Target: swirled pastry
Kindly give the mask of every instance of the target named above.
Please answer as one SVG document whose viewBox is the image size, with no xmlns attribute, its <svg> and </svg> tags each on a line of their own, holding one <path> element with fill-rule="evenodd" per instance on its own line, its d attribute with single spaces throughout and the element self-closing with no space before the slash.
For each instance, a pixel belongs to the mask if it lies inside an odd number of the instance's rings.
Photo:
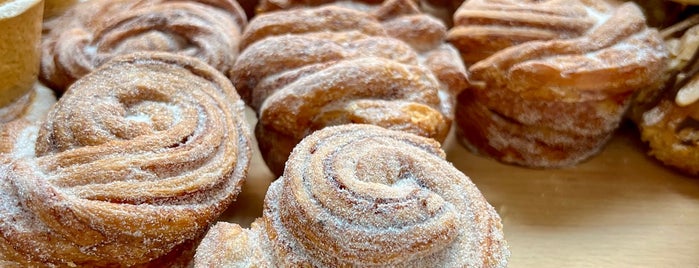
<svg viewBox="0 0 699 268">
<path fill-rule="evenodd" d="M 355 5 L 341 6 L 332 4 L 311 8 L 304 8 L 266 13 L 254 18 L 244 32 L 241 44 L 242 51 L 231 73 L 231 79 L 242 97 L 260 115 L 256 131 L 262 153 L 268 165 L 277 174 L 281 174 L 285 162 L 292 148 L 305 136 L 326 126 L 353 123 L 366 123 L 406 131 L 440 140 L 446 138 L 453 116 L 453 96 L 467 85 L 465 70 L 456 50 L 443 42 L 446 30 L 442 23 L 429 16 L 421 14 L 410 0 L 390 0 L 364 11 L 356 9 Z"/>
<path fill-rule="evenodd" d="M 477 0 L 464 2 L 455 15 L 455 27 L 450 30 L 448 39 L 454 43 L 470 66 L 472 86 L 459 97 L 456 116 L 459 138 L 468 147 L 504 162 L 533 167 L 557 167 L 575 164 L 597 153 L 618 126 L 629 104 L 630 97 L 636 90 L 655 83 L 659 80 L 667 58 L 667 51 L 656 30 L 647 27 L 641 10 L 631 2 L 615 5 L 602 1 L 555 0 L 539 1 Z"/>
<path fill-rule="evenodd" d="M 446 160 L 438 142 L 412 134 L 368 125 L 343 125 L 330 127 L 317 131 L 304 139 L 292 152 L 282 177 L 271 185 L 266 195 L 263 216 L 254 222 L 251 229 L 243 229 L 234 224 L 218 223 L 211 229 L 197 249 L 195 257 L 195 267 L 362 267 L 505 267 L 509 253 L 501 228 L 500 218 L 469 179 Z"/>
<path fill-rule="evenodd" d="M 41 127 L 20 128 L 9 136 L 14 139 L 11 153 L 0 155 L 0 263 L 27 266 L 98 266 L 121 267 L 154 263 L 165 266 L 172 254 L 199 237 L 236 196 L 246 175 L 250 159 L 250 134 L 243 117 L 244 105 L 225 76 L 197 59 L 171 54 L 145 53 L 116 58 L 75 82 L 51 110 Z"/>
<path fill-rule="evenodd" d="M 332 3 L 338 5 L 346 6 L 361 10 L 370 10 L 381 5 L 384 0 L 351 0 L 347 1 L 329 0 L 260 0 L 259 3 L 255 9 L 257 14 L 259 14 L 274 11 L 316 6 L 320 6 Z M 424 12 L 433 16 L 441 20 L 448 25 L 451 25 L 451 17 L 455 10 L 461 2 L 457 0 L 410 0 Z"/>
<path fill-rule="evenodd" d="M 649 146 L 649 153 L 663 163 L 685 173 L 695 176 L 699 174 L 699 104 L 699 59 L 699 15 L 695 15 L 660 32 L 665 36 L 670 58 L 664 83 L 657 88 L 651 88 L 636 97 L 633 111 L 640 116 L 633 117 L 641 132 L 641 137 Z"/>
<path fill-rule="evenodd" d="M 47 23 L 45 36 L 42 45 L 41 78 L 50 87 L 62 93 L 71 83 L 115 56 L 140 51 L 165 51 L 199 58 L 224 73 L 231 68 L 238 54 L 238 45 L 242 29 L 246 23 L 246 17 L 240 6 L 233 0 L 209 0 L 175 1 L 157 0 L 153 1 L 141 0 L 91 0 L 77 5 L 59 17 Z"/>
</svg>

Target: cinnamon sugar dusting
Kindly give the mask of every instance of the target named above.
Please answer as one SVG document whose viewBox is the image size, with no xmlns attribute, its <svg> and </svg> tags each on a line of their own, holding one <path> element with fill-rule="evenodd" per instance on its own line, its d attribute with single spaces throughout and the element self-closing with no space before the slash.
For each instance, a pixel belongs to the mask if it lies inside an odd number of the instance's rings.
<svg viewBox="0 0 699 268">
<path fill-rule="evenodd" d="M 198 238 L 239 192 L 248 167 L 251 152 L 248 129 L 243 118 L 244 105 L 227 79 L 211 67 L 196 59 L 164 53 L 143 53 L 114 59 L 96 71 L 76 81 L 50 111 L 45 121 L 38 127 L 25 127 L 12 134 L 17 143 L 9 154 L 0 155 L 0 235 L 0 255 L 12 256 L 9 260 L 24 265 L 43 263 L 54 265 L 103 266 L 124 266 L 141 265 L 164 256 L 182 245 Z"/>
<path fill-rule="evenodd" d="M 597 153 L 618 126 L 634 92 L 659 82 L 667 60 L 667 51 L 657 31 L 646 26 L 644 16 L 638 6 L 629 2 L 616 4 L 606 1 L 578 1 L 560 0 L 531 2 L 478 0 L 465 2 L 455 14 L 455 27 L 450 30 L 447 37 L 460 51 L 465 61 L 473 64 L 468 68 L 474 85 L 458 98 L 456 118 L 460 140 L 469 147 L 507 163 L 533 167 L 557 167 L 573 165 Z"/>
<path fill-rule="evenodd" d="M 213 66 L 220 71 L 227 72 L 233 64 L 237 56 L 241 33 L 247 20 L 243 10 L 236 1 L 229 0 L 215 1 L 182 1 L 94 0 L 76 5 L 60 16 L 45 24 L 45 39 L 42 43 L 41 78 L 47 85 L 59 92 L 63 92 L 73 82 L 116 56 L 141 51 L 153 51 L 170 52 L 198 58 Z"/>
<path fill-rule="evenodd" d="M 444 159 L 444 153 L 436 141 L 403 132 L 393 131 L 369 125 L 345 125 L 322 129 L 305 138 L 293 151 L 282 177 L 271 185 L 266 197 L 263 217 L 257 220 L 249 230 L 227 223 L 218 223 L 202 242 L 195 257 L 195 267 L 204 267 L 208 263 L 222 263 L 257 266 L 274 265 L 325 267 L 351 266 L 406 267 L 445 266 L 450 267 L 505 267 L 509 254 L 501 229 L 499 217 L 470 180 Z M 245 256 L 236 252 L 249 252 Z"/>
<path fill-rule="evenodd" d="M 331 3 L 312 7 L 277 11 L 257 15 L 243 33 L 242 52 L 230 74 L 231 78 L 241 95 L 259 114 L 258 137 L 264 159 L 275 173 L 280 173 L 285 160 L 294 144 L 310 133 L 328 126 L 352 123 L 374 123 L 387 128 L 407 131 L 440 140 L 445 139 L 453 117 L 453 99 L 467 84 L 466 70 L 453 48 L 445 43 L 446 28 L 441 22 L 420 12 L 412 1 L 397 0 L 359 6 Z M 408 102 L 432 111 L 420 112 L 405 108 Z M 425 114 L 437 115 L 427 120 L 418 117 Z M 379 113 L 358 110 L 363 108 L 385 112 Z"/>
</svg>

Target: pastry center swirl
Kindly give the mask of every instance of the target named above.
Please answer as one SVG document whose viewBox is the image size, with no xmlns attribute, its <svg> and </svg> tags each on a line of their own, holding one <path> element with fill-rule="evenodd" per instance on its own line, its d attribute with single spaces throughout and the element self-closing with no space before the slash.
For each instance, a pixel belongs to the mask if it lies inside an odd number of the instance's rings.
<svg viewBox="0 0 699 268">
<path fill-rule="evenodd" d="M 437 157 L 419 147 L 397 152 L 395 148 L 405 148 L 403 142 L 370 136 L 352 141 L 317 144 L 314 152 L 305 159 L 308 170 L 323 172 L 303 172 L 302 179 L 290 181 L 289 190 L 294 191 L 293 200 L 283 200 L 295 205 L 282 208 L 282 221 L 292 225 L 303 224 L 311 228 L 289 229 L 311 254 L 329 255 L 346 263 L 363 264 L 386 264 L 403 262 L 426 256 L 443 249 L 458 236 L 456 207 L 443 197 L 445 189 L 439 189 L 438 178 L 428 175 L 434 167 L 429 166 Z M 335 245 L 328 250 L 328 244 Z"/>
</svg>

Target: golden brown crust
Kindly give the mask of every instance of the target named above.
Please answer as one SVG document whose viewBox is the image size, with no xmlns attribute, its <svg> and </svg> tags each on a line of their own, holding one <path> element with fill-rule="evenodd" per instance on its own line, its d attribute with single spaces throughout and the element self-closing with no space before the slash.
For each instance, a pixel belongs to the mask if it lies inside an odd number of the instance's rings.
<svg viewBox="0 0 699 268">
<path fill-rule="evenodd" d="M 55 90 L 62 92 L 74 81 L 115 56 L 140 51 L 166 51 L 199 58 L 225 73 L 231 68 L 238 54 L 238 45 L 242 29 L 246 23 L 246 16 L 238 4 L 233 0 L 166 1 L 124 0 L 95 0 L 85 2 L 75 6 L 65 13 L 46 24 L 46 33 L 42 45 L 42 55 L 41 78 L 49 86 Z"/>
<path fill-rule="evenodd" d="M 263 14 L 252 20 L 243 35 L 241 46 L 243 50 L 230 75 L 241 96 L 259 115 L 257 134 L 263 156 L 274 173 L 280 174 L 291 148 L 305 136 L 326 126 L 353 123 L 375 124 L 392 129 L 407 131 L 442 141 L 448 132 L 453 116 L 454 96 L 468 85 L 466 71 L 455 49 L 444 43 L 446 29 L 442 23 L 420 12 L 412 1 L 405 0 L 389 0 L 381 4 L 358 9 L 351 5 L 330 4 L 312 8 L 300 8 Z"/>
<path fill-rule="evenodd" d="M 696 103 L 685 107 L 680 107 L 672 99 L 662 99 L 658 104 L 651 109 L 645 112 L 639 127 L 641 130 L 641 137 L 649 146 L 649 154 L 656 158 L 666 165 L 674 168 L 687 174 L 695 176 L 699 175 L 699 136 L 697 136 L 698 131 L 699 113 L 699 107 Z M 694 79 L 699 86 L 699 75 Z"/>
<path fill-rule="evenodd" d="M 368 10 L 375 6 L 381 5 L 384 0 L 260 0 L 255 9 L 257 14 L 259 14 L 281 10 L 287 10 L 295 8 L 299 8 L 325 5 L 331 3 L 361 10 Z M 411 0 L 412 4 L 419 7 L 421 11 L 434 17 L 442 21 L 448 26 L 452 26 L 452 15 L 461 3 L 459 0 Z"/>
<path fill-rule="evenodd" d="M 0 223 L 1 249 L 10 251 L 0 253 L 6 260 L 26 264 L 102 266 L 128 266 L 148 263 L 199 237 L 236 196 L 246 175 L 250 157 L 249 131 L 243 117 L 244 104 L 238 97 L 229 81 L 216 70 L 197 59 L 165 53 L 146 53 L 117 58 L 77 81 L 51 110 L 41 127 L 28 127 L 20 131 L 10 154 L 0 155 L 0 202 Z"/>
<path fill-rule="evenodd" d="M 5 107 L 22 98 L 32 90 L 38 74 L 40 51 L 39 47 L 40 43 L 43 5 L 43 1 L 37 0 L 27 1 L 7 0 L 0 2 L 0 109 Z M 0 118 L 1 123 L 4 118 Z"/>
<path fill-rule="evenodd" d="M 221 223 L 214 227 L 201 244 L 195 257 L 195 267 L 203 267 L 212 262 L 265 267 L 282 266 L 309 267 L 338 267 L 361 266 L 394 267 L 505 267 L 509 253 L 501 229 L 500 218 L 469 179 L 445 160 L 445 154 L 436 141 L 404 132 L 390 130 L 370 125 L 345 125 L 329 127 L 318 131 L 305 138 L 294 150 L 288 161 L 282 178 L 271 185 L 266 196 L 263 217 L 255 222 L 249 231 L 236 225 Z"/>
<path fill-rule="evenodd" d="M 662 31 L 669 49 L 670 61 L 665 72 L 665 78 L 660 85 L 648 88 L 638 95 L 635 99 L 632 119 L 636 122 L 641 132 L 641 139 L 649 144 L 649 153 L 666 165 L 693 176 L 699 175 L 699 124 L 699 102 L 699 51 L 699 15 L 695 15 Z"/>
<path fill-rule="evenodd" d="M 572 0 L 531 1 L 491 0 L 467 1 L 459 7 L 454 15 L 454 26 L 449 33 L 449 41 L 462 52 L 462 56 L 465 62 L 470 65 L 506 48 L 531 41 L 570 38 L 582 35 L 596 23 L 595 19 L 589 16 L 585 6 L 578 1 Z M 587 1 L 595 3 L 600 1 Z M 602 7 L 607 9 L 611 7 Z"/>
<path fill-rule="evenodd" d="M 457 107 L 455 121 L 457 125 L 456 134 L 460 142 L 471 151 L 486 155 L 510 164 L 533 167 L 550 167 L 554 162 L 556 166 L 569 166 L 580 162 L 598 153 L 601 149 L 612 136 L 612 131 L 601 129 L 592 129 L 585 134 L 574 131 L 558 130 L 549 126 L 524 124 L 490 109 L 481 103 L 469 92 L 465 92 L 458 97 L 459 104 Z M 607 111 L 621 114 L 628 105 L 619 105 L 613 102 L 597 102 L 581 103 L 578 111 L 562 111 L 551 116 L 566 116 L 572 114 L 566 112 L 578 112 L 575 119 L 580 118 L 586 118 L 591 121 L 580 120 L 579 125 L 585 125 L 587 121 L 591 124 L 599 124 L 595 115 L 585 113 L 590 110 L 604 111 L 613 108 L 619 111 Z M 606 128 L 613 130 L 619 122 L 606 122 Z"/>
<path fill-rule="evenodd" d="M 601 1 L 563 0 L 536 2 L 482 0 L 465 2 L 455 14 L 455 26 L 449 33 L 449 38 L 460 50 L 466 61 L 474 63 L 469 68 L 474 86 L 468 89 L 468 96 L 461 97 L 457 109 L 465 117 L 457 117 L 462 140 L 472 148 L 505 162 L 534 167 L 557 167 L 575 164 L 595 154 L 618 126 L 629 103 L 629 99 L 636 90 L 653 84 L 660 80 L 667 56 L 664 44 L 656 30 L 646 27 L 643 15 L 638 7 L 631 3 L 616 5 Z M 578 147 L 566 143 L 575 139 L 581 140 Z M 481 42 L 492 38 L 499 41 L 489 45 Z M 472 122 L 472 118 L 482 118 L 485 122 Z M 484 47 L 472 54 L 473 46 Z M 519 131 L 532 131 L 532 133 L 516 133 Z M 510 35 L 513 30 L 522 34 Z"/>
</svg>

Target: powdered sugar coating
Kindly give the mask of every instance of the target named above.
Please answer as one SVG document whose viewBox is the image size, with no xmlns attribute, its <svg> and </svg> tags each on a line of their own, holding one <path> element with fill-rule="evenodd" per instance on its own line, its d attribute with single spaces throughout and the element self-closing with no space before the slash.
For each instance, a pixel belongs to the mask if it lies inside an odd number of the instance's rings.
<svg viewBox="0 0 699 268">
<path fill-rule="evenodd" d="M 231 79 L 244 100 L 258 112 L 259 118 L 256 135 L 259 141 L 263 156 L 273 172 L 280 174 L 287 156 L 295 144 L 308 134 L 327 126 L 351 123 L 375 124 L 392 129 L 398 129 L 441 140 L 446 137 L 453 117 L 454 96 L 467 86 L 466 71 L 454 48 L 444 43 L 447 28 L 436 19 L 420 13 L 414 2 L 407 0 L 389 0 L 380 4 L 362 3 L 356 5 L 342 2 L 305 8 L 298 8 L 261 14 L 253 19 L 243 34 L 242 52 L 230 74 Z"/>
<path fill-rule="evenodd" d="M 455 14 L 455 27 L 450 30 L 448 38 L 460 50 L 466 61 L 474 63 L 469 68 L 474 86 L 466 90 L 468 95 L 459 98 L 457 123 L 461 140 L 471 148 L 505 162 L 534 167 L 557 167 L 575 164 L 597 153 L 618 126 L 634 92 L 659 81 L 667 59 L 667 51 L 657 31 L 646 26 L 644 15 L 635 4 L 600 1 L 557 0 L 528 2 L 499 0 L 465 2 Z M 481 46 L 480 52 L 470 53 L 475 45 Z M 482 42 L 491 38 L 498 40 L 490 45 Z"/>
<path fill-rule="evenodd" d="M 241 33 L 247 21 L 245 14 L 236 1 L 228 0 L 170 1 L 118 0 L 96 0 L 76 5 L 62 15 L 48 22 L 45 27 L 47 32 L 42 43 L 42 62 L 40 78 L 49 86 L 62 93 L 74 81 L 116 56 L 141 51 L 160 51 L 176 53 L 199 58 L 223 72 L 228 72 L 237 57 Z"/>
<path fill-rule="evenodd" d="M 27 265 L 128 266 L 144 264 L 164 256 L 187 242 L 198 238 L 208 226 L 236 196 L 246 175 L 251 153 L 249 135 L 243 116 L 244 105 L 227 79 L 211 67 L 196 59 L 170 54 L 146 53 L 116 58 L 94 72 L 78 80 L 52 109 L 40 128 L 24 128 L 14 134 L 15 146 L 11 153 L 0 156 L 0 238 L 0 254 L 5 260 Z"/>
<path fill-rule="evenodd" d="M 444 153 L 436 141 L 404 132 L 394 131 L 368 125 L 345 125 L 325 128 L 308 136 L 294 149 L 282 177 L 271 185 L 266 197 L 263 217 L 255 222 L 251 230 L 241 230 L 238 226 L 222 223 L 215 226 L 202 243 L 195 258 L 195 267 L 207 267 L 213 263 L 228 263 L 232 265 L 337 267 L 350 266 L 397 267 L 505 267 L 509 253 L 502 235 L 499 217 L 469 179 L 444 159 Z M 235 247 L 250 252 L 247 256 L 229 251 Z"/>
</svg>

